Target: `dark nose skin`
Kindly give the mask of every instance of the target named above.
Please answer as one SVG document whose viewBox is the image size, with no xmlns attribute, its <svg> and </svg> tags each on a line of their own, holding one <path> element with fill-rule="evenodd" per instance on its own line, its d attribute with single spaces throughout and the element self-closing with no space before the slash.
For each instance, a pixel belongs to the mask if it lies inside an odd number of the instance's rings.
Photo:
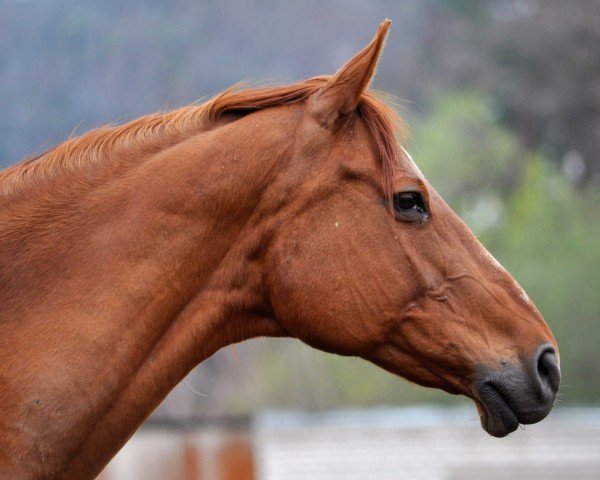
<svg viewBox="0 0 600 480">
<path fill-rule="evenodd" d="M 549 344 L 543 344 L 538 347 L 532 355 L 517 364 L 505 364 L 493 369 L 487 368 L 483 370 L 478 385 L 478 396 L 488 413 L 490 420 L 490 433 L 497 436 L 502 436 L 516 429 L 519 424 L 530 424 L 538 422 L 547 416 L 553 406 L 560 383 L 560 372 L 558 360 L 554 347 Z"/>
</svg>

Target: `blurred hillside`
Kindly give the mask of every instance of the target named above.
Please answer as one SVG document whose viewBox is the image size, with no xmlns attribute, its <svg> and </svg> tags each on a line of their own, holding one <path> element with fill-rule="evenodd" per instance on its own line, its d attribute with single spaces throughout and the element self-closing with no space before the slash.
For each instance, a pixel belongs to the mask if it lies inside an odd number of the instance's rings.
<svg viewBox="0 0 600 480">
<path fill-rule="evenodd" d="M 395 95 L 412 131 L 412 153 L 425 174 L 530 294 L 558 337 L 564 376 L 563 401 L 567 403 L 600 403 L 600 293 L 600 193 L 600 2 L 593 0 L 439 0 L 319 1 L 289 2 L 226 0 L 216 2 L 137 0 L 0 0 L 0 167 L 46 149 L 75 132 L 196 101 L 242 80 L 286 82 L 334 71 L 367 42 L 383 17 L 395 21 L 374 86 Z M 413 386 L 358 360 L 335 357 L 311 350 L 292 340 L 259 340 L 220 353 L 197 368 L 160 408 L 157 416 L 205 416 L 247 412 L 259 406 L 294 406 L 320 409 L 343 404 L 406 403 L 425 400 L 456 401 L 447 395 Z"/>
</svg>

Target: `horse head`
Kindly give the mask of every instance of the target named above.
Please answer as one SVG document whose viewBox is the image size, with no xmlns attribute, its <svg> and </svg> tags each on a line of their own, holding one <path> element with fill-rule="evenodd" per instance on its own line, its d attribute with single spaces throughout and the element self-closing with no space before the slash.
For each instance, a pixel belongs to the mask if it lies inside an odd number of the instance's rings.
<svg viewBox="0 0 600 480">
<path fill-rule="evenodd" d="M 266 278 L 275 318 L 288 334 L 324 351 L 361 357 L 414 382 L 472 398 L 479 409 L 483 429 L 495 436 L 505 436 L 522 424 L 538 422 L 548 414 L 553 405 L 560 379 L 557 344 L 543 318 L 514 278 L 497 262 L 427 181 L 407 153 L 393 138 L 391 114 L 366 91 L 373 74 L 390 23 L 384 21 L 372 42 L 308 97 L 296 136 L 293 163 L 303 178 L 287 191 L 290 208 L 269 248 Z"/>
</svg>

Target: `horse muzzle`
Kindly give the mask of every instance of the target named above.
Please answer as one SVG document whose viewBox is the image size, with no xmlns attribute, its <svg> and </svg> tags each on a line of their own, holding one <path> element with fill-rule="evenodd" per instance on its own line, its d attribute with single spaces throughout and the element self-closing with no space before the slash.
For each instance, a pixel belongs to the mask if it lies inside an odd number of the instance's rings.
<svg viewBox="0 0 600 480">
<path fill-rule="evenodd" d="M 516 430 L 520 424 L 532 424 L 538 422 L 547 416 L 554 404 L 560 382 L 560 371 L 558 359 L 554 347 L 549 344 L 543 344 L 532 354 L 528 360 L 519 365 L 504 362 L 499 368 L 492 368 L 488 367 L 480 369 L 480 375 L 474 386 L 474 394 L 481 418 L 482 428 L 491 435 L 497 437 L 503 437 Z"/>
</svg>

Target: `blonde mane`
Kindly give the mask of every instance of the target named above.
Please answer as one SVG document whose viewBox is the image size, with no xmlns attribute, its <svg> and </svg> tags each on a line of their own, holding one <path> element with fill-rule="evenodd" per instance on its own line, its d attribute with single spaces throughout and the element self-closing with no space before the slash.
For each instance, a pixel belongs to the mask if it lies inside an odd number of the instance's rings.
<svg viewBox="0 0 600 480">
<path fill-rule="evenodd" d="M 74 173 L 87 166 L 92 166 L 101 160 L 115 158 L 126 151 L 147 155 L 179 142 L 190 136 L 210 129 L 227 113 L 245 114 L 258 110 L 285 104 L 300 102 L 322 87 L 330 77 L 323 76 L 290 85 L 248 89 L 230 88 L 201 105 L 191 105 L 168 112 L 147 115 L 122 125 L 100 127 L 77 137 L 69 139 L 40 155 L 29 158 L 0 172 L 0 193 L 15 194 L 30 185 L 41 185 L 49 180 L 65 174 Z M 357 112 L 364 120 L 375 142 L 382 163 L 384 188 L 387 194 L 391 195 L 393 170 L 400 160 L 401 153 L 396 136 L 403 133 L 403 123 L 394 111 L 371 92 L 367 91 L 362 96 Z"/>
</svg>

